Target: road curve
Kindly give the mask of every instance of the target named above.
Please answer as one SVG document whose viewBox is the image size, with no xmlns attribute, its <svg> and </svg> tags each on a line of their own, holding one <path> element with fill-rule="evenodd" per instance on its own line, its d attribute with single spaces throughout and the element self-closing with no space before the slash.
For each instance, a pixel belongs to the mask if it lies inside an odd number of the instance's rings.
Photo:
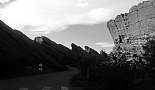
<svg viewBox="0 0 155 90">
<path fill-rule="evenodd" d="M 0 90 L 80 90 L 79 88 L 77 89 L 72 89 L 68 88 L 69 86 L 69 80 L 75 75 L 79 73 L 79 71 L 78 70 L 74 68 L 70 68 L 68 71 L 53 73 L 41 75 L 37 75 L 33 76 L 23 77 L 7 80 L 0 80 Z"/>
</svg>

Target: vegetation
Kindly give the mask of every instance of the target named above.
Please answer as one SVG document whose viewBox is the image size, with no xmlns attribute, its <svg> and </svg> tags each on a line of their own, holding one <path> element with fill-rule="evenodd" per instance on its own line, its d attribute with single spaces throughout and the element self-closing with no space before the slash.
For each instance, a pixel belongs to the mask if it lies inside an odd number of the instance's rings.
<svg viewBox="0 0 155 90">
<path fill-rule="evenodd" d="M 93 57 L 92 56 L 88 57 L 82 57 L 83 60 L 80 61 L 82 61 L 79 65 L 81 73 L 73 78 L 71 84 L 74 86 L 89 87 L 96 88 L 96 90 L 102 90 L 100 89 L 109 90 L 153 90 L 155 89 L 154 84 L 155 86 L 155 60 L 154 62 L 155 56 L 155 38 L 153 37 L 149 37 L 145 38 L 147 42 L 146 43 L 142 45 L 144 52 L 140 55 L 136 53 L 135 53 L 131 55 L 133 57 L 129 61 L 127 56 L 132 53 L 127 52 L 129 51 L 122 50 L 122 48 L 118 47 L 117 46 L 117 50 L 112 53 L 108 55 L 107 54 L 103 56 L 103 51 L 101 51 L 102 53 L 101 55 Z M 98 63 L 99 58 L 100 56 L 100 60 Z M 102 59 L 101 57 L 102 55 Z"/>
</svg>

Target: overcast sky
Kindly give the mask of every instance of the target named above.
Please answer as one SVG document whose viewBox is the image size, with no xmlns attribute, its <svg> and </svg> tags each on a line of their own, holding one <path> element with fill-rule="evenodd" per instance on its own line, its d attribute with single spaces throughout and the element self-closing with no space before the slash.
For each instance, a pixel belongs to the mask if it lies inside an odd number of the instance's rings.
<svg viewBox="0 0 155 90">
<path fill-rule="evenodd" d="M 57 42 L 65 45 L 69 47 L 72 42 L 81 46 L 87 45 L 99 51 L 99 49 L 103 48 L 107 51 L 109 52 L 113 45 L 113 42 L 109 32 L 106 26 L 106 22 L 109 20 L 114 18 L 118 14 L 124 13 L 128 11 L 130 7 L 137 4 L 143 0 L 0 0 L 0 19 L 13 28 L 21 31 L 27 35 L 31 38 L 42 35 L 47 36 L 51 39 Z"/>
</svg>

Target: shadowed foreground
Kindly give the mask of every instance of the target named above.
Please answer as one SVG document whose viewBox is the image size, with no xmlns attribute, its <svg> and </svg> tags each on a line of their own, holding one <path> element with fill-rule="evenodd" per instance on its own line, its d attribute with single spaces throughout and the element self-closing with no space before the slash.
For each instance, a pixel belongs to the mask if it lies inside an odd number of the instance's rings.
<svg viewBox="0 0 155 90">
<path fill-rule="evenodd" d="M 0 80 L 0 90 L 81 90 L 80 88 L 76 88 L 74 89 L 68 88 L 68 89 L 66 88 L 70 86 L 69 84 L 69 80 L 75 75 L 79 73 L 79 71 L 78 70 L 74 68 L 70 68 L 68 71 L 53 73 L 49 74 L 39 75 L 28 77 L 23 77 L 14 79 L 6 80 Z"/>
</svg>

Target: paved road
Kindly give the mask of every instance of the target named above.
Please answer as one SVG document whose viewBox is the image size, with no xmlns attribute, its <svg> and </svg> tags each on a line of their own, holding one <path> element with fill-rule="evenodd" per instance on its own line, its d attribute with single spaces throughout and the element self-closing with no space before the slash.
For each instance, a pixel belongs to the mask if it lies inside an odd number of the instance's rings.
<svg viewBox="0 0 155 90">
<path fill-rule="evenodd" d="M 54 73 L 41 75 L 30 76 L 28 77 L 23 77 L 7 80 L 0 80 L 0 90 L 81 90 L 80 88 L 76 89 L 71 89 L 67 88 L 69 87 L 69 81 L 72 77 L 73 76 L 78 73 L 80 72 L 77 69 L 71 68 L 67 71 Z"/>
</svg>

